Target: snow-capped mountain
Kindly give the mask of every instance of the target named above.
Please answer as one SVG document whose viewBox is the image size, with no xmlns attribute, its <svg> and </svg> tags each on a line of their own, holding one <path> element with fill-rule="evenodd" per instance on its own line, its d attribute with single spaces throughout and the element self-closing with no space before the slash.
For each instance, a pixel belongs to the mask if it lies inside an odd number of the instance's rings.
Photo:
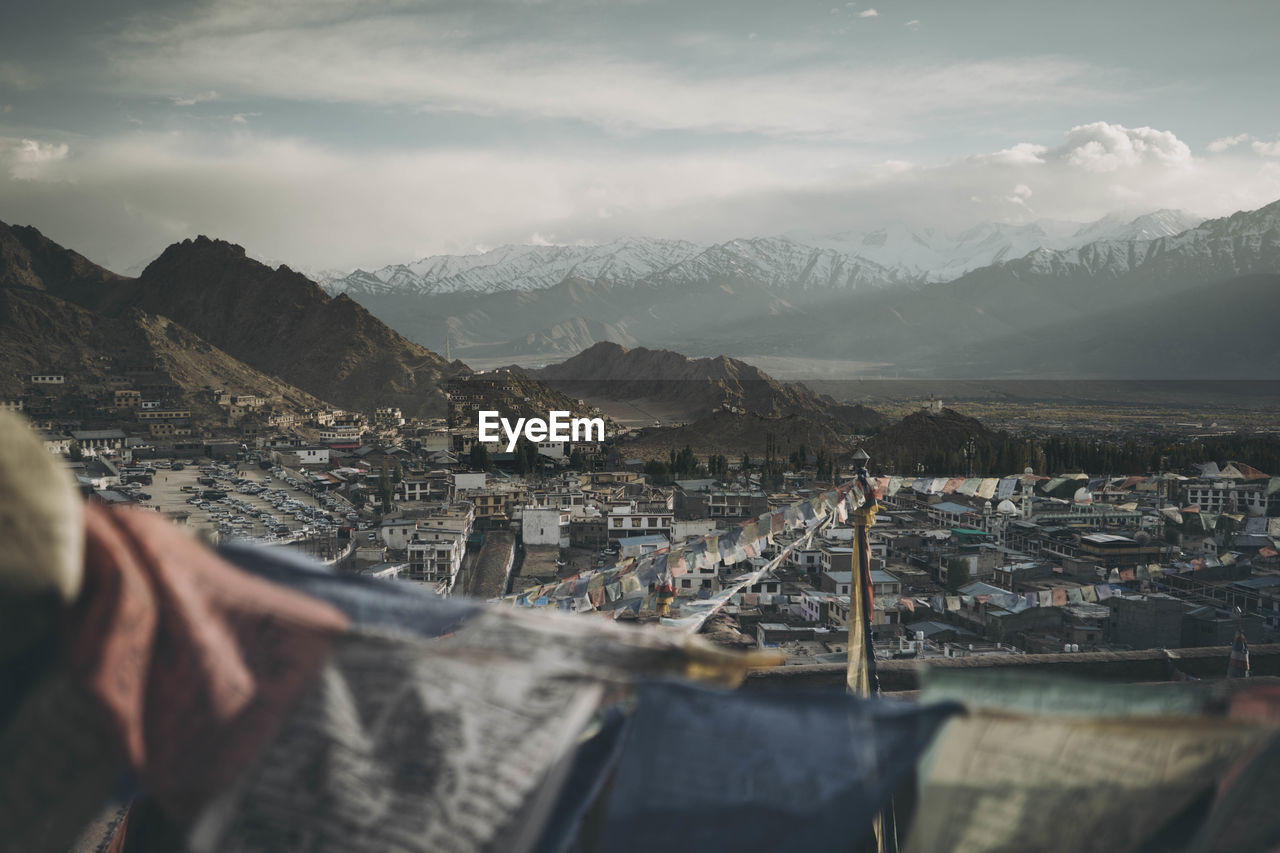
<svg viewBox="0 0 1280 853">
<path fill-rule="evenodd" d="M 1222 219 L 1203 221 L 1189 229 L 1175 231 L 1180 221 L 1175 211 L 1161 211 L 1119 226 L 1112 233 L 1118 236 L 1094 240 L 1078 247 L 1061 250 L 1039 249 L 1004 267 L 1010 272 L 1042 276 L 1105 279 L 1135 274 L 1148 278 L 1163 277 L 1189 278 L 1238 275 L 1280 270 L 1280 201 L 1255 211 L 1241 212 Z M 1125 238 L 1129 234 L 1149 234 L 1158 236 Z"/>
<path fill-rule="evenodd" d="M 1020 258 L 1038 250 L 1061 251 L 1101 241 L 1118 242 L 1150 240 L 1173 235 L 1198 226 L 1204 218 L 1179 210 L 1161 210 L 1134 218 L 1116 214 L 1088 223 L 1044 219 L 1024 224 L 985 222 L 954 235 L 930 229 L 914 229 L 897 222 L 868 232 L 847 232 L 825 235 L 796 236 L 800 241 L 869 259 L 892 271 L 899 280 L 950 281 L 976 269 Z"/>
<path fill-rule="evenodd" d="M 1105 332 L 1127 347 L 1128 357 L 1094 370 L 1101 375 L 1167 375 L 1167 331 L 1158 321 L 1175 317 L 1183 325 L 1208 306 L 1251 318 L 1273 302 L 1256 297 L 1280 271 L 1280 202 L 1178 231 L 1186 215 L 1168 212 L 1088 224 L 981 225 L 954 236 L 893 226 L 863 235 L 844 235 L 842 248 L 817 246 L 797 236 L 736 240 L 710 246 L 620 241 L 610 247 L 509 247 L 479 256 L 429 259 L 379 275 L 363 273 L 379 290 L 356 291 L 358 277 L 343 279 L 355 299 L 412 339 L 464 356 L 561 355 L 599 340 L 625 338 L 642 346 L 677 349 L 693 354 L 769 354 L 893 364 L 909 373 L 967 375 L 1035 369 L 1052 376 L 1071 367 L 1057 342 Z M 929 281 L 930 270 L 956 270 L 994 260 L 944 281 Z M 396 273 L 415 276 L 414 290 L 393 288 Z M 660 247 L 647 254 L 633 250 L 636 244 Z M 1119 353 L 1110 342 L 1097 356 Z M 1258 307 L 1242 304 L 1246 292 Z M 453 290 L 432 290 L 446 281 Z"/>
<path fill-rule="evenodd" d="M 1163 210 L 1133 218 L 1112 215 L 1088 224 L 1047 220 L 1026 224 L 982 223 L 955 235 L 892 223 L 871 231 L 804 234 L 734 240 L 705 247 L 679 240 L 623 239 L 595 246 L 508 245 L 479 254 L 431 256 L 408 264 L 393 264 L 371 272 L 358 269 L 347 276 L 324 276 L 319 281 L 328 292 L 375 296 L 537 291 L 571 279 L 616 285 L 749 281 L 800 290 L 881 288 L 904 283 L 929 283 L 953 280 L 975 269 L 1016 259 L 1042 249 L 1060 252 L 1098 242 L 1126 242 L 1158 239 L 1195 227 L 1203 220 L 1183 211 Z"/>
<path fill-rule="evenodd" d="M 1079 228 L 1064 245 L 1055 246 L 1059 248 L 1073 248 L 1100 241 L 1117 242 L 1151 240 L 1172 236 L 1197 227 L 1205 219 L 1181 210 L 1163 209 L 1131 219 L 1117 214 L 1109 215 Z M 1051 244 L 1045 244 L 1045 248 L 1056 248 Z"/>
<path fill-rule="evenodd" d="M 648 277 L 646 281 L 653 284 L 720 283 L 729 286 L 732 281 L 744 281 L 798 290 L 829 289 L 852 290 L 884 287 L 907 279 L 894 270 L 862 257 L 802 244 L 784 237 L 732 241 L 711 246 L 686 260 Z"/>
<path fill-rule="evenodd" d="M 901 223 L 891 223 L 870 231 L 798 236 L 801 241 L 866 259 L 892 271 L 897 278 L 931 282 L 951 280 L 975 268 L 1022 256 L 1038 247 L 1058 244 L 1064 235 L 1072 233 L 1081 226 L 1077 223 L 1051 223 L 1047 222 L 1024 225 L 983 222 L 955 236 L 932 229 L 914 229 Z"/>
<path fill-rule="evenodd" d="M 623 239 L 595 246 L 507 245 L 480 254 L 431 256 L 409 264 L 390 265 L 373 272 L 358 270 L 345 277 L 320 283 L 332 294 L 343 292 L 373 294 L 401 293 L 438 294 L 463 292 L 484 293 L 502 290 L 537 290 L 553 286 L 568 278 L 628 284 L 641 280 L 690 258 L 702 251 L 700 246 L 679 240 Z"/>
</svg>

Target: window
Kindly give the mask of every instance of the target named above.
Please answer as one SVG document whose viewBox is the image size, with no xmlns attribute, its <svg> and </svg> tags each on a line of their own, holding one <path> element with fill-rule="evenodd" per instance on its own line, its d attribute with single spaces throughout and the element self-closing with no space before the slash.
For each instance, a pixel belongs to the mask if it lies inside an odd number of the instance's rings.
<svg viewBox="0 0 1280 853">
<path fill-rule="evenodd" d="M 658 526 L 659 519 L 652 517 L 648 519 L 648 527 L 654 527 Z"/>
<path fill-rule="evenodd" d="M 681 580 L 681 587 L 687 589 L 691 588 L 691 580 L 687 578 Z"/>
<path fill-rule="evenodd" d="M 637 528 L 641 526 L 641 518 L 631 518 L 631 525 L 633 528 Z"/>
</svg>

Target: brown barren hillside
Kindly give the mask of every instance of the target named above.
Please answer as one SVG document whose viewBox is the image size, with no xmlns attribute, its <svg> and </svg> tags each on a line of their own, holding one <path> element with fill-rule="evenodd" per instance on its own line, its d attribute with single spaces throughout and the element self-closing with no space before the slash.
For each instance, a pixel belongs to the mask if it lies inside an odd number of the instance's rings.
<svg viewBox="0 0 1280 853">
<path fill-rule="evenodd" d="M 612 342 L 600 342 L 570 359 L 529 373 L 575 397 L 658 402 L 692 420 L 700 419 L 719 411 L 734 411 L 770 418 L 791 415 L 831 427 L 838 432 L 867 432 L 888 423 L 881 414 L 863 406 L 846 406 L 816 394 L 801 385 L 781 383 L 749 363 L 724 356 L 692 359 L 670 350 L 629 349 Z"/>
<path fill-rule="evenodd" d="M 139 324 L 163 331 L 175 359 L 183 334 L 191 347 L 181 371 L 190 377 L 223 375 L 231 368 L 226 357 L 257 375 L 275 376 L 290 398 L 318 398 L 347 409 L 367 411 L 380 406 L 397 406 L 410 418 L 446 415 L 448 379 L 473 375 L 462 361 L 451 362 L 399 335 L 346 296 L 330 297 L 304 276 L 284 266 L 273 269 L 247 257 L 242 247 L 202 236 L 171 245 L 135 279 L 118 276 L 45 238 L 35 228 L 0 225 L 0 287 L 45 293 L 81 310 L 65 312 L 68 326 L 43 325 L 50 338 L 67 342 L 57 358 L 80 365 L 104 357 L 96 342 L 77 355 L 74 343 L 96 328 L 108 337 L 92 339 L 105 345 Z M 518 386 L 498 407 L 527 414 L 559 407 L 582 413 L 576 402 L 531 377 L 520 377 Z M 11 331 L 7 353 L 20 361 L 48 361 L 52 353 L 41 353 L 39 340 L 18 323 Z M 219 362 L 202 368 L 199 355 L 207 352 Z M 51 322 L 58 313 L 46 304 Z"/>
<path fill-rule="evenodd" d="M 443 380 L 469 370 L 401 337 L 346 296 L 330 297 L 304 276 L 284 266 L 273 269 L 246 257 L 241 247 L 202 237 L 170 246 L 136 281 L 133 305 L 170 318 L 247 363 L 314 394 L 322 395 L 347 408 L 366 411 L 378 406 L 398 406 L 409 416 L 442 416 L 446 410 Z"/>
<path fill-rule="evenodd" d="M 255 394 L 272 399 L 279 406 L 297 411 L 328 405 L 321 400 L 242 363 L 168 319 L 133 310 L 114 317 L 99 316 L 48 293 L 28 287 L 0 287 L 0 387 L 6 395 L 20 395 L 24 377 L 34 373 L 57 372 L 75 376 L 81 385 L 100 383 L 105 389 L 109 376 L 122 374 L 145 375 L 152 384 L 173 386 L 170 404 L 186 407 L 199 417 L 223 420 L 226 413 L 215 405 L 210 390 L 223 389 L 236 394 Z"/>
<path fill-rule="evenodd" d="M 926 462 L 933 466 L 942 465 L 947 472 L 963 472 L 967 465 L 966 455 L 971 441 L 974 455 L 986 457 L 998 451 L 1010 438 L 1007 434 L 991 430 L 980 421 L 949 408 L 943 408 L 940 413 L 934 414 L 921 410 L 908 415 L 867 440 L 862 446 L 873 458 L 873 469 L 906 474 L 915 473 L 916 463 Z"/>
</svg>

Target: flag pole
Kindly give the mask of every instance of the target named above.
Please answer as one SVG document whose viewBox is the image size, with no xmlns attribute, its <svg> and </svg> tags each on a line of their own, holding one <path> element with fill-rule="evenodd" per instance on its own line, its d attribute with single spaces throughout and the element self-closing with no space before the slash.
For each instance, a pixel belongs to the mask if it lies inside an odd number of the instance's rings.
<svg viewBox="0 0 1280 853">
<path fill-rule="evenodd" d="M 860 493 L 863 502 L 851 512 L 855 527 L 848 627 L 848 644 L 847 685 L 850 692 L 865 697 L 878 695 L 879 687 L 871 638 L 874 602 L 870 571 L 869 529 L 874 523 L 878 505 L 866 466 L 869 456 L 860 448 L 852 457 L 858 466 L 854 488 Z"/>
<path fill-rule="evenodd" d="M 866 466 L 871 457 L 860 447 L 853 456 L 857 468 L 855 486 L 863 501 L 852 512 L 855 530 L 848 624 L 848 657 L 846 682 L 849 692 L 861 697 L 878 696 L 879 686 L 872 636 L 872 625 L 874 614 L 874 595 L 870 572 L 869 528 L 874 524 L 878 505 Z M 897 850 L 891 805 L 873 818 L 874 850 L 878 853 L 892 853 Z"/>
</svg>

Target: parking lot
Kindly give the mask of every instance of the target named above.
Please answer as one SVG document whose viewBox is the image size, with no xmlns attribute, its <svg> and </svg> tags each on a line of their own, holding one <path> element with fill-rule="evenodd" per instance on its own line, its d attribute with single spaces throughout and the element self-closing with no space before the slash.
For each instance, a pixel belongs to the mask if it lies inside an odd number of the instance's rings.
<svg viewBox="0 0 1280 853">
<path fill-rule="evenodd" d="M 320 492 L 313 496 L 299 473 L 278 468 L 268 471 L 247 464 L 207 463 L 200 465 L 183 464 L 181 470 L 175 470 L 167 459 L 147 463 L 154 471 L 151 484 L 142 486 L 137 490 L 148 497 L 142 502 L 163 512 L 187 513 L 189 526 L 217 534 L 219 538 L 236 538 L 265 543 L 286 542 L 334 534 L 343 525 L 354 525 L 353 510 L 344 500 Z"/>
</svg>

